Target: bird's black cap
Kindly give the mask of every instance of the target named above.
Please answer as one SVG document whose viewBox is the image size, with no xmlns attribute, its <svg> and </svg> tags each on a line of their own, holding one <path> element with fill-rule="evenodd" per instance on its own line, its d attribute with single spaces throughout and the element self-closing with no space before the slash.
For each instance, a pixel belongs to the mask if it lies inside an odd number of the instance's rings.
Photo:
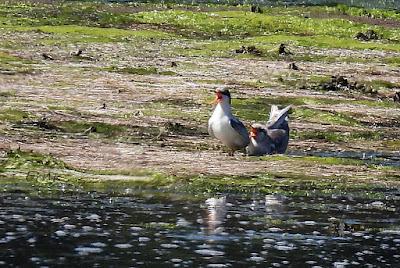
<svg viewBox="0 0 400 268">
<path fill-rule="evenodd" d="M 224 88 L 220 89 L 217 89 L 216 92 L 220 92 L 222 94 L 229 97 L 230 99 L 231 97 L 231 95 L 228 89 Z"/>
</svg>

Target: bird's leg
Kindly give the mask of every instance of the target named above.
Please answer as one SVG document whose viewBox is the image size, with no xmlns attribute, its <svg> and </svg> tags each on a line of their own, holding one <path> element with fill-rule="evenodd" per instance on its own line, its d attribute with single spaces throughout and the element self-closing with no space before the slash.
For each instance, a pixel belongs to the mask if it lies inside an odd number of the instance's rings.
<svg viewBox="0 0 400 268">
<path fill-rule="evenodd" d="M 234 150 L 229 150 L 228 152 L 228 156 L 234 156 Z"/>
</svg>

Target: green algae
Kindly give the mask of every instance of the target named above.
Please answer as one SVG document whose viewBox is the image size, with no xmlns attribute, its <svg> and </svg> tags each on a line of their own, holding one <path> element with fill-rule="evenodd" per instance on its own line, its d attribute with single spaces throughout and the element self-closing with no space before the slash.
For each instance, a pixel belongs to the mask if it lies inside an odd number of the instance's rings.
<svg viewBox="0 0 400 268">
<path fill-rule="evenodd" d="M 8 109 L 4 109 L 0 110 L 0 121 L 7 122 L 19 122 L 25 119 L 27 119 L 31 117 L 31 114 L 28 112 L 22 110 L 11 108 L 6 108 Z"/>
<path fill-rule="evenodd" d="M 68 185 L 83 188 L 88 187 L 99 191 L 114 192 L 126 191 L 126 189 L 136 189 L 145 188 L 196 194 L 234 193 L 247 195 L 279 193 L 294 196 L 316 196 L 336 194 L 347 194 L 358 195 L 370 198 L 376 198 L 377 194 L 373 192 L 382 187 L 378 182 L 364 181 L 359 181 L 345 177 L 326 176 L 318 177 L 289 172 L 281 173 L 268 173 L 245 176 L 221 176 L 211 175 L 189 176 L 176 176 L 143 170 L 81 170 L 73 168 L 55 157 L 50 155 L 18 150 L 8 151 L 4 158 L 0 160 L 0 175 L 3 179 L 0 182 L 4 184 L 12 178 L 15 184 L 22 183 L 29 183 L 34 192 L 40 187 L 44 187 L 49 191 L 57 192 L 62 185 Z M 353 165 L 358 166 L 363 164 L 361 160 L 327 157 L 294 157 L 277 155 L 263 158 L 269 158 L 275 161 L 299 161 L 313 165 Z M 399 179 L 387 174 L 384 181 L 391 182 Z"/>
<path fill-rule="evenodd" d="M 22 151 L 18 149 L 16 150 L 12 150 L 7 152 L 4 160 L 0 162 L 0 166 L 4 169 L 24 169 L 47 168 L 55 168 L 62 169 L 67 168 L 67 165 L 63 162 L 55 158 L 54 156 L 42 154 L 34 152 Z"/>
</svg>

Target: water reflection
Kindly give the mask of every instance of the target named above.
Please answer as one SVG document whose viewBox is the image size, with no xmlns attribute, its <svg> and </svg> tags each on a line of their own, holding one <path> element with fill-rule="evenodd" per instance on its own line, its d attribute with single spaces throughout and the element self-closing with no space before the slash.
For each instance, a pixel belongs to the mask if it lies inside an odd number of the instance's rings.
<svg viewBox="0 0 400 268">
<path fill-rule="evenodd" d="M 279 195 L 266 195 L 265 198 L 265 211 L 268 213 L 272 213 L 272 214 L 284 212 L 285 208 L 284 202 L 285 202 L 287 198 L 285 196 Z"/>
<path fill-rule="evenodd" d="M 224 229 L 222 225 L 225 220 L 226 215 L 227 213 L 226 202 L 226 198 L 224 195 L 223 197 L 219 197 L 208 198 L 205 202 L 207 206 L 207 226 L 208 234 L 215 234 L 223 232 Z"/>
</svg>

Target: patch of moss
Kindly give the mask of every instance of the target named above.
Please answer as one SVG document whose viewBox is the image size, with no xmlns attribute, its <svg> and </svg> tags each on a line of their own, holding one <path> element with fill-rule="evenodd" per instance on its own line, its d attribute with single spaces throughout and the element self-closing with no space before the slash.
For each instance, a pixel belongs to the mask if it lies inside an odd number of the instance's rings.
<svg viewBox="0 0 400 268">
<path fill-rule="evenodd" d="M 386 9 L 369 9 L 358 7 L 353 7 L 341 4 L 340 3 L 337 7 L 331 8 L 340 12 L 343 14 L 345 14 L 353 16 L 370 17 L 374 18 L 391 19 L 400 21 L 400 14 L 394 10 Z"/>
<path fill-rule="evenodd" d="M 81 171 L 72 169 L 63 162 L 51 156 L 32 152 L 25 152 L 18 150 L 8 152 L 5 159 L 0 160 L 0 172 L 10 178 L 10 171 L 22 172 L 24 181 L 30 183 L 30 188 L 43 187 L 50 191 L 59 191 L 60 186 L 67 184 L 80 189 L 95 189 L 96 191 L 126 193 L 126 189 L 140 189 L 144 187 L 150 189 L 172 189 L 176 192 L 203 194 L 228 193 L 237 193 L 251 196 L 255 193 L 278 193 L 295 196 L 316 196 L 336 194 L 343 194 L 362 195 L 369 198 L 377 197 L 374 193 L 379 185 L 375 183 L 352 181 L 346 178 L 336 177 L 319 177 L 287 172 L 282 173 L 260 174 L 249 176 L 201 176 L 179 177 L 145 171 L 138 172 L 134 170 L 122 171 L 115 170 L 109 171 Z M 351 165 L 358 166 L 364 163 L 358 160 L 328 157 L 294 157 L 277 155 L 264 157 L 277 161 L 296 161 L 321 165 Z M 117 180 L 111 175 L 119 175 L 123 173 L 134 178 L 133 179 Z M 13 181 L 14 185 L 22 180 Z M 397 179 L 393 177 L 386 180 Z"/>
<path fill-rule="evenodd" d="M 84 43 L 95 42 L 99 43 L 108 42 L 119 42 L 137 40 L 137 39 L 144 40 L 149 40 L 155 38 L 159 40 L 162 39 L 172 38 L 173 34 L 169 34 L 155 30 L 131 30 L 112 28 L 89 27 L 77 25 L 63 25 L 59 26 L 17 27 L 12 30 L 21 31 L 33 31 L 43 33 L 50 33 L 54 35 L 47 38 L 41 41 L 49 44 L 65 40 L 71 43 Z"/>
<path fill-rule="evenodd" d="M 67 168 L 67 165 L 63 162 L 50 155 L 40 154 L 41 153 L 30 152 L 18 150 L 12 150 L 7 152 L 5 160 L 0 162 L 0 166 L 5 169 L 29 169 L 27 170 L 38 168 L 55 168 L 62 169 Z"/>
<path fill-rule="evenodd" d="M 30 113 L 28 113 L 28 112 L 16 109 L 9 108 L 7 109 L 0 110 L 0 121 L 17 122 L 18 122 L 31 117 Z"/>
</svg>

